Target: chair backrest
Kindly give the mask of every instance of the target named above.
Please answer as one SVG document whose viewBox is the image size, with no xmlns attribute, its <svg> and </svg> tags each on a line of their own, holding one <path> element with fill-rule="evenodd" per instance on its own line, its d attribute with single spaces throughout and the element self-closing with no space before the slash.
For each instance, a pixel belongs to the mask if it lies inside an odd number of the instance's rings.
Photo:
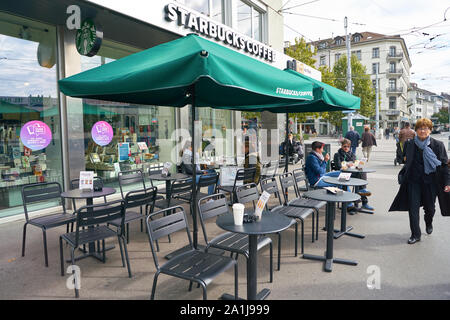
<svg viewBox="0 0 450 320">
<path fill-rule="evenodd" d="M 60 200 L 64 213 L 66 213 L 65 205 L 65 201 L 61 197 L 62 190 L 61 185 L 57 182 L 49 182 L 47 183 L 37 183 L 25 185 L 22 188 L 21 192 L 24 210 L 26 221 L 29 219 L 28 214 L 28 204 L 44 201 L 53 200 Z"/>
<path fill-rule="evenodd" d="M 296 187 L 294 178 L 292 173 L 290 171 L 279 176 L 279 179 L 281 187 L 282 192 L 284 196 L 285 202 L 286 204 L 289 200 L 289 190 L 291 187 L 294 191 L 295 197 L 298 198 L 297 188 Z"/>
<path fill-rule="evenodd" d="M 199 180 L 197 184 L 197 192 L 201 191 L 200 190 L 200 188 L 207 187 L 214 185 L 214 194 L 217 187 L 219 176 L 220 175 L 216 172 L 217 173 L 207 173 L 209 174 L 200 175 Z"/>
<path fill-rule="evenodd" d="M 148 216 L 146 220 L 147 229 L 148 231 L 149 241 L 155 265 L 157 270 L 159 270 L 159 266 L 155 248 L 153 242 L 163 237 L 184 229 L 186 230 L 190 246 L 193 251 L 194 249 L 185 213 L 183 207 L 179 206 L 175 206 L 173 207 L 167 208 L 153 213 Z M 163 216 L 154 220 L 154 218 L 159 215 Z"/>
<path fill-rule="evenodd" d="M 261 177 L 262 177 L 266 178 L 275 176 L 276 173 L 278 169 L 278 161 L 271 161 L 262 167 L 261 172 Z"/>
<path fill-rule="evenodd" d="M 265 191 L 272 195 L 273 194 L 275 194 L 276 197 L 279 201 L 280 206 L 282 203 L 281 199 L 277 182 L 275 177 L 270 177 L 272 178 L 268 178 L 261 180 L 261 185 L 262 191 Z M 266 206 L 269 211 L 270 209 L 267 201 Z"/>
<path fill-rule="evenodd" d="M 298 194 L 300 194 L 300 191 L 308 191 L 309 189 L 309 184 L 305 173 L 304 170 L 300 169 L 296 169 L 292 171 L 296 185 Z"/>
<path fill-rule="evenodd" d="M 178 195 L 189 193 L 192 191 L 192 178 L 184 178 L 186 179 L 181 179 L 175 180 L 172 182 L 171 189 L 171 197 Z"/>
<path fill-rule="evenodd" d="M 124 229 L 125 207 L 123 200 L 117 200 L 117 201 L 85 206 L 82 207 L 77 210 L 76 231 L 75 240 L 76 246 L 78 246 L 79 240 L 79 232 L 82 228 L 104 224 L 117 219 L 121 219 L 120 231 L 123 235 Z"/>
<path fill-rule="evenodd" d="M 161 174 L 164 167 L 165 166 L 161 163 L 159 163 L 159 164 L 151 166 L 148 170 L 148 174 L 150 175 L 157 174 Z M 152 179 L 150 179 L 150 182 L 152 187 L 154 186 L 153 183 Z"/>
<path fill-rule="evenodd" d="M 124 196 L 123 187 L 127 185 L 134 184 L 139 184 L 143 185 L 137 188 L 141 189 L 145 189 L 145 183 L 143 173 L 140 169 L 136 170 L 122 171 L 118 173 L 118 175 L 119 185 L 122 197 L 124 200 Z"/>
<path fill-rule="evenodd" d="M 198 206 L 198 211 L 203 232 L 206 244 L 208 244 L 207 231 L 206 233 L 205 221 L 209 219 L 217 216 L 222 214 L 226 214 L 230 213 L 230 211 L 225 194 L 221 193 L 210 195 L 199 200 L 197 204 Z"/>
<path fill-rule="evenodd" d="M 251 183 L 241 186 L 237 187 L 236 192 L 237 200 L 239 203 L 246 204 L 250 202 L 252 202 L 254 208 L 256 207 L 256 203 L 259 199 L 259 192 L 255 183 Z"/>
<path fill-rule="evenodd" d="M 127 193 L 124 200 L 125 200 L 125 209 L 144 206 L 149 205 L 151 210 L 150 212 L 153 210 L 156 197 L 157 193 L 157 188 L 155 187 L 150 187 L 150 188 L 138 190 L 134 190 Z"/>
<path fill-rule="evenodd" d="M 236 188 L 237 182 L 240 181 L 244 181 L 242 182 L 249 181 L 254 181 L 256 174 L 256 167 L 252 167 L 250 168 L 240 169 L 237 171 L 234 183 L 234 188 Z"/>
</svg>

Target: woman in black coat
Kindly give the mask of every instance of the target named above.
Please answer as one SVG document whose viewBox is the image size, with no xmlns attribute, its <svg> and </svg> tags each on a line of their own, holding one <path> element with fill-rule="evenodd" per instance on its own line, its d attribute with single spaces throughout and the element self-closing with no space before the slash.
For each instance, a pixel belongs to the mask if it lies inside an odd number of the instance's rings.
<svg viewBox="0 0 450 320">
<path fill-rule="evenodd" d="M 436 196 L 448 198 L 448 192 L 450 192 L 450 186 L 449 173 L 447 165 L 448 157 L 443 143 L 430 137 L 430 134 L 433 127 L 431 120 L 425 118 L 417 120 L 415 128 L 416 130 L 416 137 L 406 142 L 404 146 L 404 155 L 406 158 L 406 162 L 399 174 L 400 189 L 389 211 L 408 211 L 409 215 L 411 234 L 408 243 L 413 244 L 421 240 L 421 235 L 419 214 L 420 206 L 423 206 L 425 213 L 424 217 L 425 221 L 427 234 L 431 234 L 433 230 L 432 222 L 435 212 L 435 208 Z M 445 211 L 441 213 L 445 216 Z M 441 207 L 441 211 L 445 209 Z"/>
</svg>

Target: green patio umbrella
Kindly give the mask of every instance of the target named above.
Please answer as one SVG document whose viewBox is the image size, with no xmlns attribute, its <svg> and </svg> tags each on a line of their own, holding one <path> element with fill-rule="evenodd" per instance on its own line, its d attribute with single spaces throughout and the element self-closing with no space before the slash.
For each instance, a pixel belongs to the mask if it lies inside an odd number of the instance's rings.
<svg viewBox="0 0 450 320">
<path fill-rule="evenodd" d="M 268 111 L 274 113 L 286 113 L 286 127 L 285 148 L 287 148 L 288 130 L 288 114 L 291 113 L 314 112 L 337 111 L 350 110 L 356 110 L 360 108 L 361 99 L 344 91 L 290 69 L 285 69 L 284 72 L 297 76 L 297 77 L 311 82 L 313 86 L 313 100 L 303 101 L 291 105 L 281 104 L 254 106 L 247 106 L 247 109 L 255 112 Z M 286 161 L 286 173 L 288 170 L 288 161 Z M 237 108 L 229 107 L 229 109 L 237 110 Z"/>
<path fill-rule="evenodd" d="M 239 106 L 273 104 L 292 104 L 312 99 L 313 83 L 293 75 L 193 34 L 181 38 L 143 51 L 58 81 L 62 93 L 70 96 L 140 104 L 181 107 L 191 103 L 192 120 L 191 127 L 194 135 L 194 123 L 196 119 L 196 107 L 222 108 L 228 106 Z M 197 246 L 196 198 L 193 192 L 192 212 L 194 229 L 194 246 Z M 192 156 L 193 177 L 196 177 L 196 167 Z M 196 179 L 192 179 L 193 190 L 196 190 Z M 194 139 L 192 139 L 192 150 L 195 150 Z"/>
</svg>

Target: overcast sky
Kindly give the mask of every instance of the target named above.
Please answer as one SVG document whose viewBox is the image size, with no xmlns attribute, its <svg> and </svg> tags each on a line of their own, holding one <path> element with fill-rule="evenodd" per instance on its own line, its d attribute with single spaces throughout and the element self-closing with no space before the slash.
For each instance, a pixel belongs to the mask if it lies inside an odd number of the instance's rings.
<svg viewBox="0 0 450 320">
<path fill-rule="evenodd" d="M 286 41 L 294 42 L 294 38 L 303 35 L 308 41 L 328 38 L 339 35 L 344 35 L 344 16 L 348 17 L 348 29 L 350 33 L 367 31 L 390 35 L 400 34 L 405 39 L 412 64 L 410 81 L 418 83 L 419 87 L 439 94 L 443 92 L 450 93 L 450 0 L 315 0 L 283 0 L 284 20 L 285 25 L 284 37 Z M 444 12 L 448 21 L 444 21 Z"/>
</svg>

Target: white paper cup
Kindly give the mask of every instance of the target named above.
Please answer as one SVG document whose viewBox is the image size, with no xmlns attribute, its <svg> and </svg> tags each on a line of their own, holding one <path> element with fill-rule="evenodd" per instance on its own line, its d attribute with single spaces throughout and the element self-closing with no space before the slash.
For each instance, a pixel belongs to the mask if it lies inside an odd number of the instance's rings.
<svg viewBox="0 0 450 320">
<path fill-rule="evenodd" d="M 235 203 L 232 207 L 233 211 L 234 223 L 236 225 L 242 225 L 243 223 L 244 211 L 245 207 L 244 205 L 239 203 Z"/>
</svg>

